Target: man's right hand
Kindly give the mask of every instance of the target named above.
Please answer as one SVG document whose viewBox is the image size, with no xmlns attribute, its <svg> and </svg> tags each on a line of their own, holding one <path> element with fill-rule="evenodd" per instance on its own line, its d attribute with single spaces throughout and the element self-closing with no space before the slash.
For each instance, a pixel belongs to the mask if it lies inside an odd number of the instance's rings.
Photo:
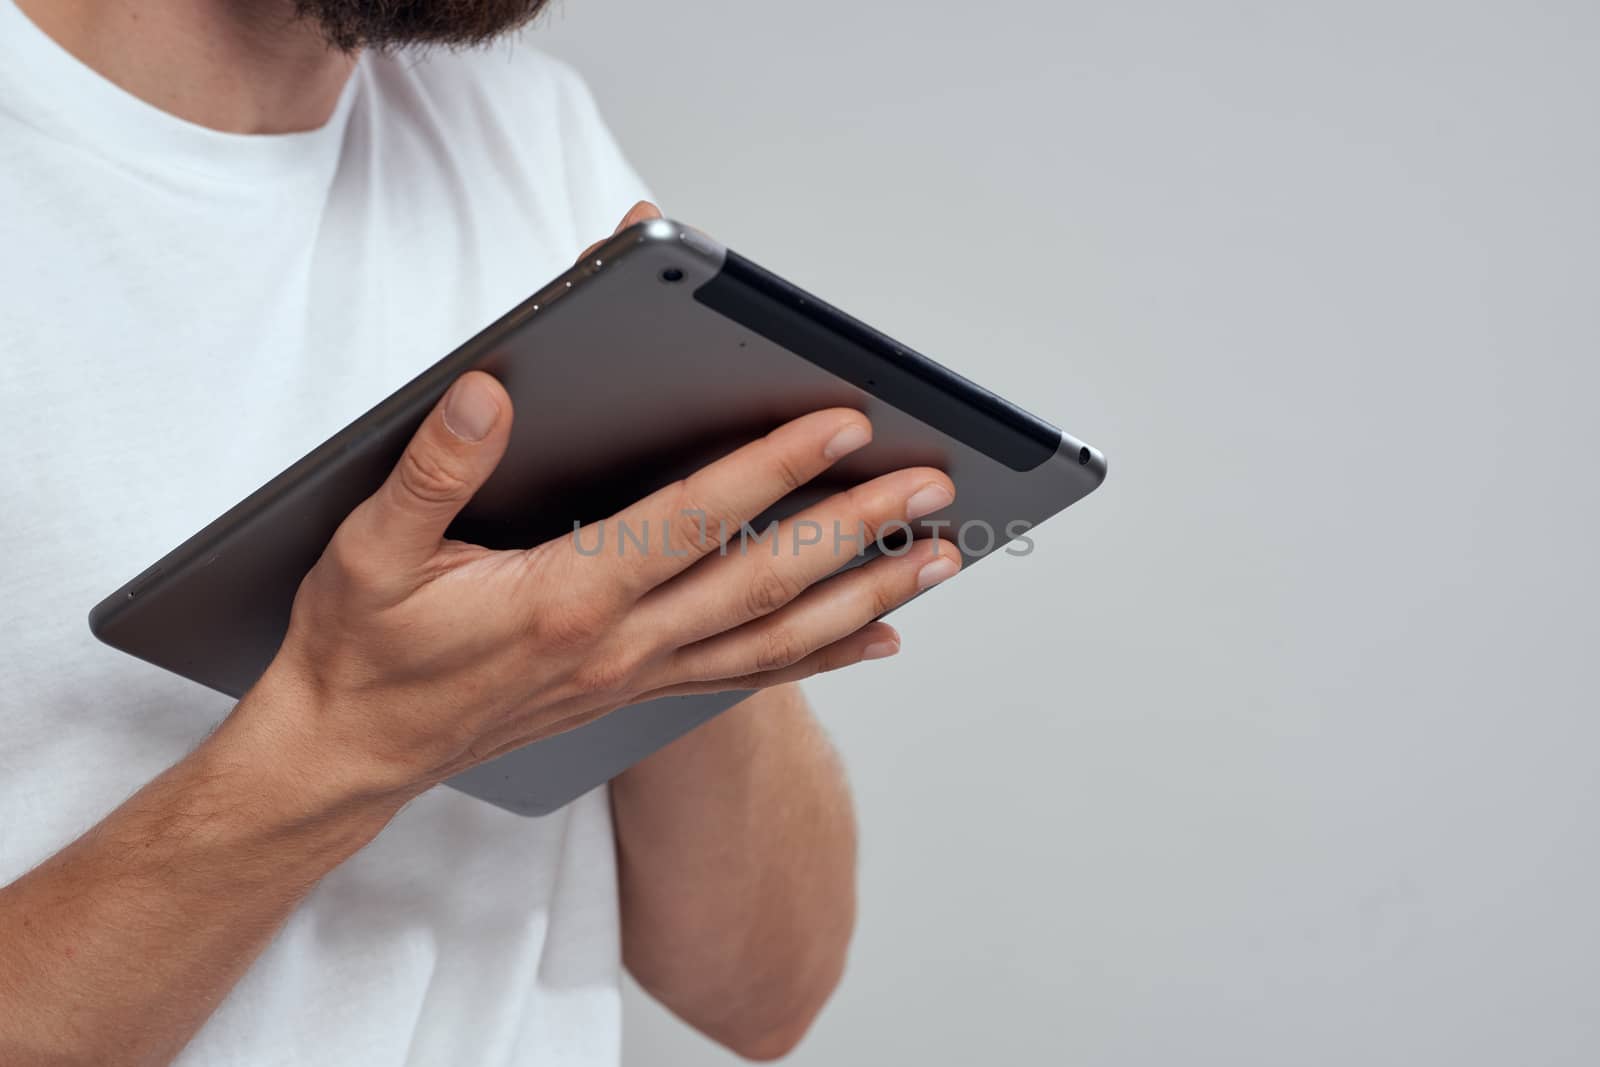
<svg viewBox="0 0 1600 1067">
<path fill-rule="evenodd" d="M 346 519 L 298 592 L 286 640 L 273 664 L 232 716 L 274 738 L 292 737 L 347 789 L 369 796 L 409 796 L 486 759 L 591 721 L 619 707 L 659 696 L 767 687 L 896 652 L 900 641 L 892 628 L 874 619 L 960 567 L 954 545 L 932 540 L 835 576 L 844 559 L 830 531 L 876 536 L 887 524 L 918 519 L 951 503 L 954 489 L 945 474 L 929 467 L 898 470 L 821 501 L 780 526 L 776 548 L 719 551 L 724 538 L 870 439 L 871 426 L 861 413 L 841 407 L 801 417 L 593 527 L 524 551 L 495 551 L 444 538 L 447 527 L 495 468 L 508 445 L 511 401 L 494 377 L 475 371 L 460 378 L 423 424 L 385 484 Z M 618 539 L 619 524 L 648 532 L 649 550 Z M 795 523 L 808 521 L 826 533 L 816 545 L 794 536 Z"/>
</svg>

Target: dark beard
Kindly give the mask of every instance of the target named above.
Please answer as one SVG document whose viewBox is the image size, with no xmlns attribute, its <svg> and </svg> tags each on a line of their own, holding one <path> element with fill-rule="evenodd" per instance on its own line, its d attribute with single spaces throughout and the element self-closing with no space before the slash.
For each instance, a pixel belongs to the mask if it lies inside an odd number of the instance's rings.
<svg viewBox="0 0 1600 1067">
<path fill-rule="evenodd" d="M 297 16 L 317 23 L 331 46 L 350 53 L 362 49 L 393 50 L 412 45 L 477 46 L 527 24 L 543 10 L 547 0 L 295 0 Z"/>
</svg>

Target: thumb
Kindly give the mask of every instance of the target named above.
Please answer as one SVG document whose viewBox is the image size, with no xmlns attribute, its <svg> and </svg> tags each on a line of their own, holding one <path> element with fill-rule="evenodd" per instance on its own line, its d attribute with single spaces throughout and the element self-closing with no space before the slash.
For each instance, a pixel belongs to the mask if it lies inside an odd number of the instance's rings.
<svg viewBox="0 0 1600 1067">
<path fill-rule="evenodd" d="M 493 472 L 506 450 L 511 422 L 511 400 L 498 380 L 487 373 L 475 371 L 462 375 L 429 414 L 380 489 L 351 515 L 352 532 L 366 549 L 399 566 L 419 566 L 436 552 L 450 523 Z"/>
<path fill-rule="evenodd" d="M 619 233 L 630 226 L 643 221 L 662 218 L 662 214 L 658 206 L 651 201 L 640 200 L 623 216 L 613 233 Z"/>
<path fill-rule="evenodd" d="M 638 222 L 661 218 L 662 214 L 658 207 L 650 201 L 639 201 L 626 213 L 613 232 L 612 237 Z M 608 240 L 604 238 L 589 245 L 577 258 L 580 263 L 589 257 Z"/>
</svg>

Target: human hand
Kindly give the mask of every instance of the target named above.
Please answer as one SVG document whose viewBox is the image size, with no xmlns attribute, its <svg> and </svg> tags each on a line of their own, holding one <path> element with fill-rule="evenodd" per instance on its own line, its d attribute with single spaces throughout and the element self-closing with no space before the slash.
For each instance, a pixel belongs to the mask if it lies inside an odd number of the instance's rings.
<svg viewBox="0 0 1600 1067">
<path fill-rule="evenodd" d="M 874 619 L 960 567 L 954 545 L 931 540 L 842 573 L 838 543 L 799 537 L 799 524 L 864 533 L 867 545 L 889 524 L 914 520 L 950 504 L 954 488 L 943 473 L 927 467 L 896 471 L 820 501 L 779 525 L 776 544 L 762 539 L 756 552 L 721 547 L 755 517 L 871 438 L 867 417 L 843 407 L 805 415 L 597 524 L 527 550 L 496 551 L 444 538 L 451 521 L 493 471 L 506 449 L 512 417 L 510 397 L 492 376 L 474 371 L 460 378 L 425 421 L 385 484 L 346 519 L 298 592 L 285 642 L 258 688 L 294 698 L 242 704 L 240 714 L 270 714 L 325 754 L 356 789 L 409 795 L 501 753 L 579 726 L 620 707 L 661 696 L 762 688 L 894 653 L 900 641 L 892 628 Z M 617 550 L 619 525 L 649 532 L 649 549 Z M 596 555 L 579 549 L 598 542 L 608 547 Z"/>
</svg>

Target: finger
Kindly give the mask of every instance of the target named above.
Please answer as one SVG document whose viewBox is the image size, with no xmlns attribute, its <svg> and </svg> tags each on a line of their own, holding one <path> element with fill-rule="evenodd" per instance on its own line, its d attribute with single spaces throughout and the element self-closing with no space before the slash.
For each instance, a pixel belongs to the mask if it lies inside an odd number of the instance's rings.
<svg viewBox="0 0 1600 1067">
<path fill-rule="evenodd" d="M 657 205 L 647 200 L 641 200 L 636 203 L 624 216 L 614 231 L 614 235 L 639 222 L 662 218 L 662 214 Z"/>
<path fill-rule="evenodd" d="M 867 660 L 884 658 L 897 654 L 900 649 L 900 637 L 887 623 L 875 622 L 785 668 L 738 677 L 704 681 L 681 682 L 661 687 L 642 696 L 640 701 L 666 697 L 685 696 L 744 690 L 758 690 L 800 681 L 816 675 L 844 668 Z"/>
<path fill-rule="evenodd" d="M 485 372 L 471 371 L 458 379 L 427 417 L 380 489 L 355 509 L 340 530 L 342 536 L 355 539 L 363 551 L 381 555 L 393 566 L 417 566 L 431 558 L 438 548 L 450 523 L 492 473 L 506 450 L 511 422 L 511 400 L 498 380 Z"/>
<path fill-rule="evenodd" d="M 629 594 L 636 598 L 685 570 L 739 532 L 743 525 L 831 466 L 837 459 L 866 445 L 872 432 L 866 416 L 850 408 L 834 408 L 799 417 L 684 478 L 650 495 L 616 515 L 574 533 L 574 543 L 586 546 L 597 544 L 618 563 L 617 575 Z"/>
<path fill-rule="evenodd" d="M 884 556 L 813 587 L 786 607 L 750 623 L 678 650 L 663 668 L 662 675 L 677 681 L 701 682 L 758 675 L 784 670 L 845 638 L 934 585 L 956 574 L 960 568 L 960 554 L 950 542 L 930 539 L 916 543 L 903 557 Z"/>
<path fill-rule="evenodd" d="M 778 610 L 861 554 L 887 534 L 952 504 L 955 490 L 947 474 L 925 466 L 893 472 L 831 496 L 781 522 L 776 531 L 757 542 L 731 540 L 726 555 L 652 591 L 639 605 L 640 622 L 650 633 L 672 633 L 681 646 L 713 636 Z"/>
<path fill-rule="evenodd" d="M 639 201 L 626 213 L 613 232 L 612 237 L 638 222 L 661 218 L 662 214 L 656 205 L 648 201 Z M 607 241 L 606 237 L 588 246 L 577 258 L 580 262 L 589 257 Z"/>
</svg>

